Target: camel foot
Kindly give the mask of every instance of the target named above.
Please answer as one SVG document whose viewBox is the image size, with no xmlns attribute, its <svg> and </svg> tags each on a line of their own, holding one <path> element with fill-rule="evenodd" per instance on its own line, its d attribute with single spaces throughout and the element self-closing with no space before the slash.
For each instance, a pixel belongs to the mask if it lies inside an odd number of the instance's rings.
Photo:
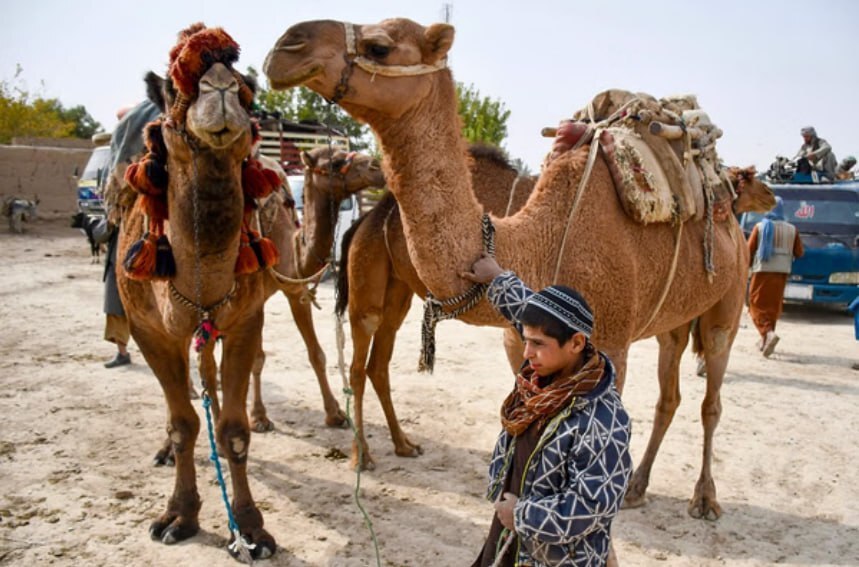
<svg viewBox="0 0 859 567">
<path fill-rule="evenodd" d="M 252 416 L 250 425 L 253 432 L 263 433 L 271 431 L 275 429 L 274 423 L 265 416 Z"/>
<path fill-rule="evenodd" d="M 334 413 L 326 413 L 325 423 L 327 427 L 336 428 L 346 428 L 348 424 L 345 413 L 341 410 L 338 407 Z"/>
<path fill-rule="evenodd" d="M 199 529 L 199 525 L 196 519 L 192 519 L 179 515 L 166 513 L 151 524 L 149 530 L 150 536 L 153 540 L 158 541 L 167 545 L 171 545 L 189 538 L 195 535 Z"/>
<path fill-rule="evenodd" d="M 722 514 L 722 509 L 716 500 L 705 497 L 693 498 L 690 502 L 687 509 L 690 516 L 697 519 L 702 519 L 710 521 L 717 521 Z"/>
<path fill-rule="evenodd" d="M 175 466 L 175 458 L 174 453 L 172 448 L 172 444 L 171 444 L 160 449 L 156 454 L 153 460 L 153 466 Z"/>
<path fill-rule="evenodd" d="M 649 473 L 644 469 L 640 468 L 635 471 L 629 484 L 622 503 L 622 508 L 627 509 L 631 509 L 641 507 L 647 503 L 646 492 L 649 482 Z"/>
<path fill-rule="evenodd" d="M 420 445 L 414 444 L 406 439 L 403 444 L 395 447 L 395 452 L 396 456 L 413 458 L 423 454 L 423 450 Z"/>
<path fill-rule="evenodd" d="M 350 460 L 350 468 L 355 471 L 361 470 L 362 471 L 372 471 L 376 469 L 376 463 L 369 454 L 365 452 L 363 456 L 363 466 L 359 466 L 359 459 L 357 455 L 353 453 L 353 455 Z"/>
<path fill-rule="evenodd" d="M 632 494 L 629 490 L 622 501 L 621 509 L 632 509 L 642 507 L 647 503 L 646 493 L 636 494 Z"/>
<path fill-rule="evenodd" d="M 273 556 L 277 548 L 275 540 L 267 531 L 261 528 L 257 528 L 250 534 L 242 534 L 244 540 L 251 548 L 249 551 L 253 560 L 267 559 Z M 227 547 L 228 552 L 234 559 L 241 560 L 240 548 L 235 541 L 235 535 L 232 535 L 229 543 Z"/>
</svg>

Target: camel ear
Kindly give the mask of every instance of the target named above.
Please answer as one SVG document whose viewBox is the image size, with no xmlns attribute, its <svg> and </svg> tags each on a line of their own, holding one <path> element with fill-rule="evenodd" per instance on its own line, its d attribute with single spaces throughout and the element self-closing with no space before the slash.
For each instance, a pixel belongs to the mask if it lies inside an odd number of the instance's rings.
<svg viewBox="0 0 859 567">
<path fill-rule="evenodd" d="M 308 168 L 312 168 L 316 165 L 311 155 L 306 151 L 301 151 L 300 158 L 303 164 Z"/>
<path fill-rule="evenodd" d="M 427 59 L 426 63 L 431 64 L 445 57 L 453 43 L 454 35 L 454 29 L 452 25 L 437 23 L 430 26 L 426 29 L 425 36 L 426 40 L 425 53 Z"/>
<path fill-rule="evenodd" d="M 166 105 L 164 95 L 164 79 L 151 71 L 145 75 L 144 80 L 146 87 L 147 98 L 152 102 L 164 113 Z"/>
</svg>

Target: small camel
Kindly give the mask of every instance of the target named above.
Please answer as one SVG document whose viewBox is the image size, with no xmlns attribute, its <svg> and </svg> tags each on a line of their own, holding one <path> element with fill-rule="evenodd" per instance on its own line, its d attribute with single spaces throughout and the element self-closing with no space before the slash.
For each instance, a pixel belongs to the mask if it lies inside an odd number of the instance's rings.
<svg viewBox="0 0 859 567">
<path fill-rule="evenodd" d="M 707 221 L 693 219 L 683 224 L 682 234 L 669 223 L 637 224 L 621 208 L 606 161 L 598 152 L 587 182 L 580 188 L 590 149 L 588 145 L 560 156 L 544 169 L 526 205 L 515 216 L 493 219 L 498 263 L 516 271 L 534 290 L 556 282 L 571 285 L 586 297 L 597 315 L 593 342 L 615 362 L 620 392 L 623 387 L 630 343 L 656 335 L 660 345 L 660 394 L 649 450 L 631 482 L 627 503 L 642 504 L 654 455 L 679 403 L 679 360 L 689 340 L 691 321 L 696 318 L 707 365 L 707 389 L 701 412 L 704 429 L 702 469 L 687 511 L 694 517 L 715 519 L 721 514 L 712 473 L 713 436 L 721 411 L 719 392 L 742 309 L 749 260 L 742 233 L 733 215 L 713 228 L 712 260 L 717 272 L 708 278 L 702 244 L 707 234 Z M 446 24 L 421 25 L 400 17 L 365 26 L 328 20 L 304 22 L 290 27 L 276 42 L 263 67 L 272 88 L 279 89 L 302 85 L 341 105 L 351 116 L 370 125 L 379 140 L 390 188 L 398 202 L 409 254 L 421 281 L 436 298 L 451 298 L 464 293 L 471 285 L 458 275 L 466 272 L 484 248 L 481 227 L 483 210 L 471 189 L 457 109 L 455 85 L 445 60 L 454 38 L 454 28 Z M 460 318 L 469 324 L 505 326 L 503 319 L 484 300 Z M 770 207 L 774 199 L 763 184 L 752 185 L 740 197 L 744 206 Z"/>
<path fill-rule="evenodd" d="M 165 511 L 149 526 L 151 538 L 170 545 L 197 534 L 201 501 L 196 485 L 194 450 L 201 422 L 191 403 L 189 391 L 189 350 L 193 339 L 212 340 L 219 331 L 223 339 L 222 387 L 223 403 L 214 434 L 228 461 L 232 492 L 231 554 L 242 555 L 248 542 L 252 558 L 270 557 L 276 550 L 275 539 L 263 528 L 263 517 L 253 499 L 247 477 L 250 434 L 246 404 L 249 376 L 260 347 L 268 275 L 263 269 L 252 270 L 252 259 L 262 265 L 272 260 L 270 248 L 265 256 L 248 246 L 245 176 L 262 175 L 249 160 L 254 134 L 250 113 L 253 102 L 252 82 L 232 68 L 238 57 L 238 46 L 224 30 L 196 24 L 182 31 L 170 55 L 170 73 L 155 101 L 166 117 L 145 130 L 150 154 L 127 171 L 126 176 L 142 194 L 122 216 L 119 251 L 125 259 L 117 270 L 118 289 L 128 317 L 132 336 L 163 389 L 168 411 L 167 430 L 175 456 L 175 483 Z M 162 232 L 154 251 L 145 246 L 152 231 Z M 147 278 L 150 253 L 157 251 L 154 276 Z M 256 188 L 271 187 L 266 176 Z M 173 254 L 165 255 L 168 240 Z"/>
<path fill-rule="evenodd" d="M 363 429 L 363 396 L 368 374 L 383 408 L 397 456 L 413 457 L 422 453 L 421 447 L 409 440 L 398 421 L 391 396 L 389 366 L 397 333 L 410 307 L 413 294 L 425 298 L 426 290 L 410 260 L 396 202 L 390 193 L 344 235 L 336 310 L 341 317 L 348 308 L 353 350 L 350 372 L 350 384 L 355 396 L 354 417 L 356 433 L 351 456 L 351 467 L 376 468 Z M 534 183 L 534 178 L 519 175 L 499 149 L 486 145 L 471 145 L 468 150 L 470 155 L 469 168 L 477 197 L 487 211 L 500 216 L 516 211 L 526 202 Z"/>
</svg>

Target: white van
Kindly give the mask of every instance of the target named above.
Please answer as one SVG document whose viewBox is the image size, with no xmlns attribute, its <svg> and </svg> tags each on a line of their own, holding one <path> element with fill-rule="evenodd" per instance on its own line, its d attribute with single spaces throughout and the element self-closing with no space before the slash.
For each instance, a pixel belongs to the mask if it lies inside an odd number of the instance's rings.
<svg viewBox="0 0 859 567">
<path fill-rule="evenodd" d="M 354 193 L 340 203 L 333 247 L 329 257 L 333 257 L 335 262 L 339 264 L 341 253 L 341 245 L 344 234 L 358 218 L 360 214 L 358 200 Z M 288 175 L 287 178 L 294 201 L 299 219 L 303 221 L 303 209 L 304 205 L 303 198 L 304 181 L 305 181 L 304 175 Z"/>
</svg>

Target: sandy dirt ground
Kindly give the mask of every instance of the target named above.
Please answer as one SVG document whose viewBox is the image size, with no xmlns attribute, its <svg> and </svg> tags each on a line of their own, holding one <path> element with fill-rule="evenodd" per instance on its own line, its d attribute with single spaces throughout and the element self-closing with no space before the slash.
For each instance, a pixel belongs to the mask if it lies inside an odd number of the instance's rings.
<svg viewBox="0 0 859 567">
<path fill-rule="evenodd" d="M 0 565 L 234 565 L 226 551 L 227 521 L 204 433 L 197 442 L 198 481 L 203 502 L 199 535 L 171 547 L 149 540 L 148 525 L 165 505 L 173 485 L 173 468 L 154 468 L 150 462 L 164 435 L 165 411 L 160 388 L 133 344 L 133 365 L 108 371 L 101 364 L 115 353 L 103 339 L 101 265 L 92 264 L 83 235 L 63 223 L 41 221 L 19 236 L 0 228 L 0 317 L 5 331 L 0 335 Z M 682 403 L 655 463 L 646 507 L 622 511 L 614 525 L 615 545 L 624 566 L 807 565 L 859 565 L 859 509 L 856 466 L 859 461 L 859 372 L 850 368 L 859 358 L 850 317 L 833 311 L 789 307 L 779 326 L 781 342 L 774 357 L 765 361 L 754 348 L 756 333 L 745 314 L 722 391 L 723 415 L 715 439 L 714 477 L 724 514 L 716 523 L 689 518 L 685 510 L 700 469 L 702 433 L 699 417 L 704 381 L 694 375 L 694 360 L 688 352 L 682 364 Z M 492 511 L 483 496 L 489 453 L 499 428 L 498 407 L 512 383 L 501 346 L 501 330 L 443 321 L 438 328 L 438 359 L 434 375 L 417 374 L 420 304 L 415 302 L 398 339 L 392 366 L 393 396 L 405 430 L 426 452 L 413 460 L 395 456 L 376 396 L 368 391 L 367 428 L 378 469 L 360 476 L 360 500 L 371 518 L 383 566 L 469 565 L 483 541 Z M 324 427 L 321 398 L 285 298 L 277 295 L 266 306 L 264 395 L 276 431 L 252 437 L 249 473 L 253 493 L 280 548 L 268 564 L 279 566 L 376 566 L 373 540 L 353 499 L 357 478 L 342 456 L 350 452 L 351 432 Z M 657 343 L 652 338 L 632 346 L 624 402 L 635 423 L 632 450 L 636 460 L 644 453 L 657 397 Z M 340 393 L 331 284 L 320 285 L 316 328 L 327 354 L 330 379 Z"/>
</svg>

